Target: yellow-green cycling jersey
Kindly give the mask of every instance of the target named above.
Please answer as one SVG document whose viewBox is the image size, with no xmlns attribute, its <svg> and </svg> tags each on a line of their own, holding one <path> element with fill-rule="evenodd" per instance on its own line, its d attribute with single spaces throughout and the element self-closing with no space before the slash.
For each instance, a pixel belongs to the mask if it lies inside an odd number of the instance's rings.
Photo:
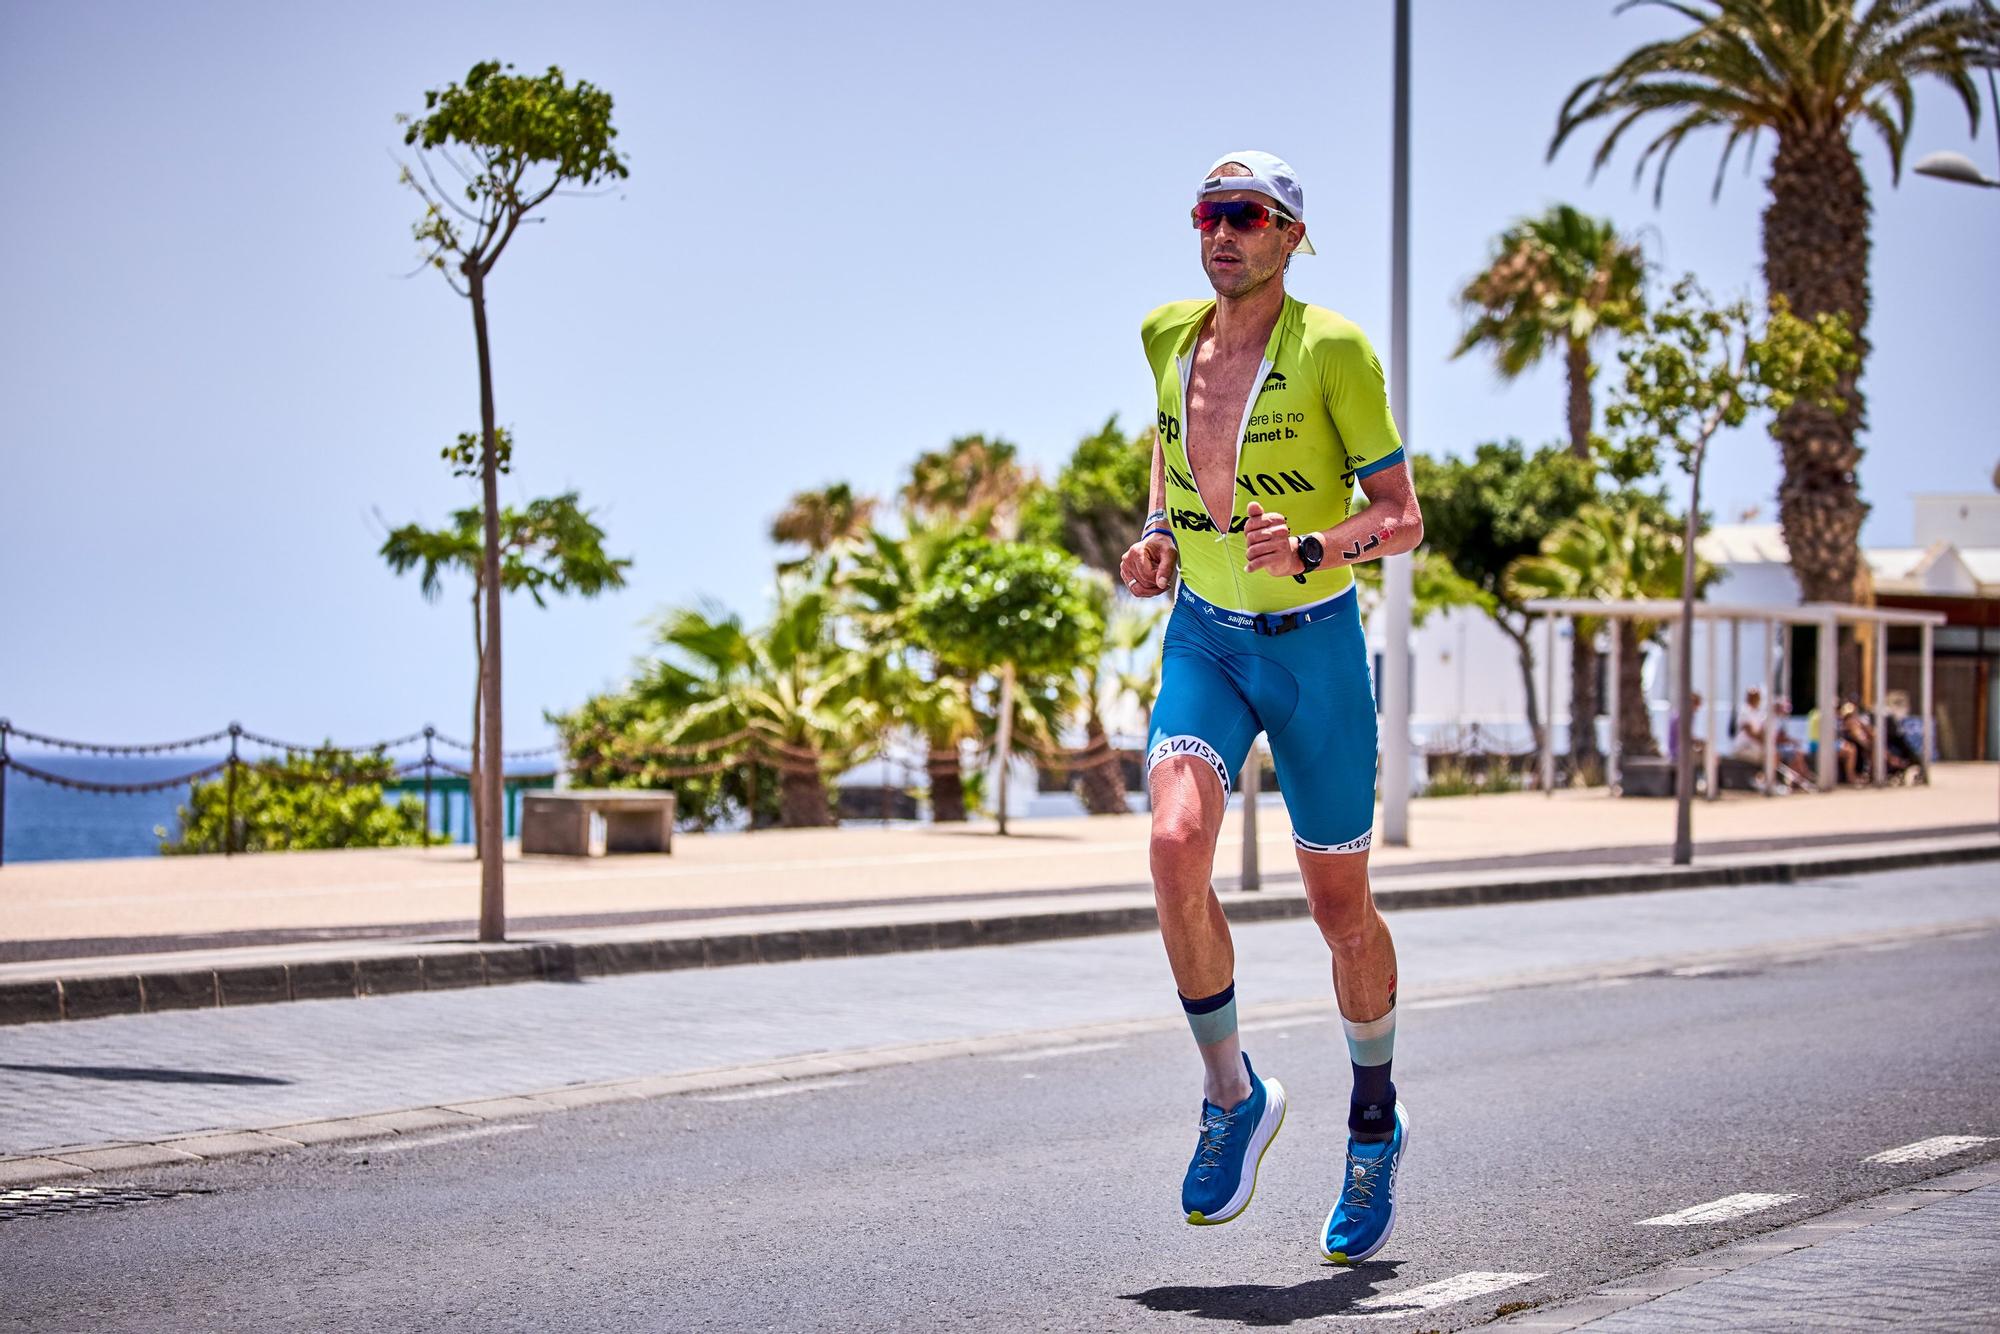
<svg viewBox="0 0 2000 1334">
<path fill-rule="evenodd" d="M 1209 515 L 1188 461 L 1184 426 L 1187 385 L 1197 338 L 1215 305 L 1213 299 L 1170 303 L 1150 313 L 1141 326 L 1145 349 L 1157 383 L 1158 431 L 1165 467 L 1165 507 L 1179 552 L 1181 577 L 1193 592 L 1222 607 L 1252 613 L 1285 611 L 1332 599 L 1352 586 L 1354 576 L 1346 565 L 1330 565 L 1298 579 L 1244 571 L 1247 557 L 1243 532 L 1249 501 L 1284 515 L 1293 534 L 1327 530 L 1351 515 L 1361 478 L 1403 462 L 1403 449 L 1387 400 L 1383 371 L 1364 333 L 1347 318 L 1288 296 L 1270 338 L 1242 419 L 1233 506 L 1228 517 Z"/>
</svg>

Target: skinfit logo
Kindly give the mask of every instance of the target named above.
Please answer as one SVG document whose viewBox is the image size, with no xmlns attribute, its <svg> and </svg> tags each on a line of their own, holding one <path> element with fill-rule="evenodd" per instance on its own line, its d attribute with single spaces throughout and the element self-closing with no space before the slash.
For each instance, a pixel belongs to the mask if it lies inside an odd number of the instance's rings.
<svg viewBox="0 0 2000 1334">
<path fill-rule="evenodd" d="M 1268 392 L 1283 391 L 1287 386 L 1286 378 L 1282 373 L 1271 372 L 1263 383 L 1262 392 Z"/>
</svg>

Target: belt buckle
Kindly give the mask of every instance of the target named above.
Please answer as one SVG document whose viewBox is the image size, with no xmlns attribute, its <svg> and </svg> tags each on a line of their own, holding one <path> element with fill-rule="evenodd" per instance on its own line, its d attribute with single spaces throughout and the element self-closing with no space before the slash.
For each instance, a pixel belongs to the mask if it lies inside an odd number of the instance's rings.
<svg viewBox="0 0 2000 1334">
<path fill-rule="evenodd" d="M 1298 612 L 1279 614 L 1260 614 L 1254 621 L 1255 632 L 1260 636 L 1277 637 L 1290 632 L 1298 627 L 1299 619 Z"/>
</svg>

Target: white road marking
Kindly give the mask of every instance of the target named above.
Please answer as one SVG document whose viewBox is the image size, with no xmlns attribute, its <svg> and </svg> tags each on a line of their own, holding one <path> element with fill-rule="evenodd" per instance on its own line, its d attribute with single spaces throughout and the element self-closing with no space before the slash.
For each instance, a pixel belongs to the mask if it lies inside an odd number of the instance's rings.
<svg viewBox="0 0 2000 1334">
<path fill-rule="evenodd" d="M 1993 1141 L 1993 1137 L 1980 1136 L 1949 1135 L 1929 1138 L 1872 1155 L 1864 1159 L 1864 1163 L 1891 1165 L 1934 1160 L 1968 1150 Z"/>
<path fill-rule="evenodd" d="M 0 1206 L 42 1201 L 59 1201 L 94 1198 L 103 1195 L 104 1191 L 98 1188 L 85 1186 L 60 1187 L 53 1185 L 0 1191 Z"/>
<path fill-rule="evenodd" d="M 1587 991 L 1619 987 L 1631 985 L 1635 979 L 1628 976 L 1601 978 L 1574 984 L 1570 989 L 1578 991 Z"/>
<path fill-rule="evenodd" d="M 386 1143 L 374 1143 L 344 1147 L 344 1151 L 353 1154 L 368 1154 L 391 1153 L 446 1143 L 530 1130 L 537 1128 L 535 1123 L 481 1127 L 420 1137 L 402 1138 Z"/>
<path fill-rule="evenodd" d="M 1430 1010 L 1485 1003 L 1493 999 L 1491 995 L 1481 994 L 1471 996 L 1442 998 L 1430 1000 L 1422 1000 L 1411 1002 L 1398 1008 L 1408 1011 Z"/>
<path fill-rule="evenodd" d="M 996 1055 L 989 1058 L 996 1061 L 1009 1062 L 1035 1061 L 1073 1054 L 1100 1052 L 1117 1049 L 1123 1046 L 1123 1042 L 1107 1041 L 1092 1043 L 1080 1043 L 1036 1048 Z"/>
<path fill-rule="evenodd" d="M 841 1077 L 755 1087 L 741 1091 L 700 1096 L 691 1100 L 718 1103 L 765 1099 L 810 1092 L 857 1083 L 856 1079 Z"/>
<path fill-rule="evenodd" d="M 1725 1222 L 1799 1199 L 1798 1194 L 1738 1193 L 1713 1201 L 1640 1221 L 1639 1225 L 1682 1226 L 1704 1225 Z"/>
<path fill-rule="evenodd" d="M 1522 1273 L 1471 1271 L 1411 1289 L 1375 1295 L 1355 1303 L 1354 1310 L 1374 1318 L 1392 1318 L 1414 1312 L 1434 1309 L 1496 1292 L 1544 1277 L 1543 1273 Z"/>
<path fill-rule="evenodd" d="M 1669 976 L 1685 978 L 1695 978 L 1730 971 L 1730 964 L 1706 964 L 1670 969 Z"/>
</svg>

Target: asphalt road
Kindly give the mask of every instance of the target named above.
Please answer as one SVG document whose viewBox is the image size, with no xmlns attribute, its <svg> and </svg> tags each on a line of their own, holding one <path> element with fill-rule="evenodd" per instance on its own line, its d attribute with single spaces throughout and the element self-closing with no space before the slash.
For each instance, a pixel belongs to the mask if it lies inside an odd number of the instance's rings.
<svg viewBox="0 0 2000 1334">
<path fill-rule="evenodd" d="M 1312 1245 L 1339 1163 L 1347 1068 L 1332 1015 L 1253 1028 L 1245 1045 L 1292 1092 L 1293 1108 L 1249 1213 L 1225 1228 L 1189 1229 L 1175 1210 L 1180 1172 L 1193 1143 L 1197 1067 L 1183 1035 L 933 1062 L 820 1081 L 607 1107 L 462 1131 L 147 1174 L 133 1181 L 205 1193 L 114 1209 L 0 1221 L 0 1329 L 77 1330 L 860 1328 L 1096 1329 L 1334 1321 L 1395 1330 L 1463 1329 L 1520 1304 L 1550 1301 L 2000 1153 L 1997 1141 L 1935 1161 L 1868 1164 L 1869 1155 L 1939 1135 L 2000 1136 L 2000 933 L 1981 927 L 1861 948 L 1790 951 L 1724 969 L 1506 990 L 1407 1007 L 1396 1073 L 1414 1122 L 1397 1237 L 1379 1259 L 1350 1272 L 1320 1263 Z M 1745 1193 L 1788 1198 L 1727 1221 L 1668 1226 L 1643 1221 Z M 1460 1299 L 1414 1307 L 1446 1280 Z M 1822 924 L 1800 920 L 1798 938 L 1827 936 Z"/>
</svg>

